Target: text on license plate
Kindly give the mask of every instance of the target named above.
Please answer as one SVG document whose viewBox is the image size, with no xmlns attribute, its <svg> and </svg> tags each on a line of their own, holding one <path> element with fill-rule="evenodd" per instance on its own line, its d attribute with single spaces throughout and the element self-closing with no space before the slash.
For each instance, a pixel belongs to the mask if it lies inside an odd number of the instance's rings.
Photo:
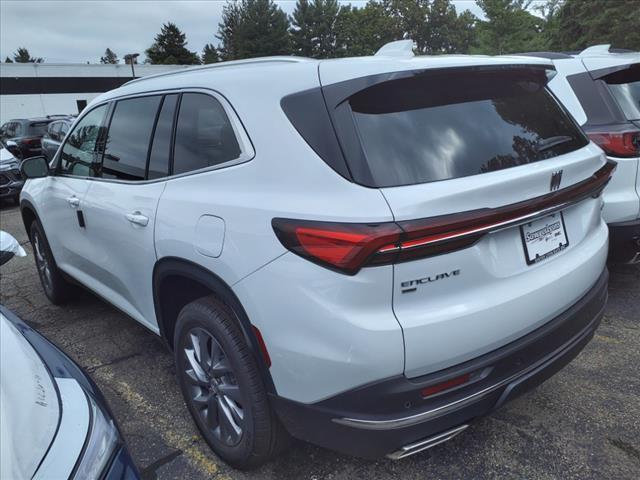
<svg viewBox="0 0 640 480">
<path fill-rule="evenodd" d="M 533 221 L 520 227 L 527 264 L 530 265 L 541 261 L 567 248 L 569 243 L 562 214 L 562 211 Z"/>
</svg>

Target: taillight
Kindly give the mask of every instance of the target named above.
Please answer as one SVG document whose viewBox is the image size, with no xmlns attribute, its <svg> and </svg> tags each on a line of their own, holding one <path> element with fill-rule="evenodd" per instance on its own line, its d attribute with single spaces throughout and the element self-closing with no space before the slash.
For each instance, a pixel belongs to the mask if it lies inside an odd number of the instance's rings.
<svg viewBox="0 0 640 480">
<path fill-rule="evenodd" d="M 370 224 L 357 224 L 307 221 L 276 218 L 271 222 L 277 237 L 286 248 L 302 257 L 314 262 L 352 275 L 356 273 L 361 267 L 369 262 L 379 249 L 388 244 L 396 244 L 400 239 L 401 229 L 394 223 Z"/>
<path fill-rule="evenodd" d="M 280 242 L 289 250 L 306 259 L 346 274 L 354 275 L 364 266 L 386 265 L 450 252 L 471 246 L 489 232 L 525 222 L 542 215 L 554 212 L 591 196 L 598 196 L 607 184 L 616 166 L 616 162 L 610 161 L 587 179 L 565 188 L 528 200 L 496 208 L 486 208 L 454 214 L 415 220 L 372 224 L 340 223 L 276 218 L 272 220 L 272 226 Z"/>
<path fill-rule="evenodd" d="M 640 130 L 631 128 L 631 129 L 625 127 L 625 130 L 615 129 L 610 130 L 608 129 L 591 130 L 587 131 L 589 138 L 600 147 L 604 150 L 607 155 L 615 157 L 636 157 L 640 156 Z"/>
<path fill-rule="evenodd" d="M 36 146 L 40 145 L 41 142 L 40 138 L 23 138 L 22 140 L 21 138 L 21 143 L 28 146 Z"/>
</svg>

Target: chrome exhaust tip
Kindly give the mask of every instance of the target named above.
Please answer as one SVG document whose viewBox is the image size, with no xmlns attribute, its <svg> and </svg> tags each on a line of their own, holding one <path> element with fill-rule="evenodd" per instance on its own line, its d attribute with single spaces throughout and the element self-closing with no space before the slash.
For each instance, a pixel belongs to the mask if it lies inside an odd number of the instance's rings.
<svg viewBox="0 0 640 480">
<path fill-rule="evenodd" d="M 402 447 L 398 450 L 387 455 L 388 458 L 395 460 L 399 460 L 428 449 L 445 442 L 453 438 L 466 429 L 469 425 L 463 425 L 428 438 Z"/>
</svg>

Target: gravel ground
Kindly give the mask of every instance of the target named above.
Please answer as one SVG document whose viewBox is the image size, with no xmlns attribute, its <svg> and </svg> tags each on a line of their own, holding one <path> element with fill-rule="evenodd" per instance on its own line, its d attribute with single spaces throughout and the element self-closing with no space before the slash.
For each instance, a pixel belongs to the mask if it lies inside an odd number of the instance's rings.
<svg viewBox="0 0 640 480">
<path fill-rule="evenodd" d="M 62 308 L 49 304 L 41 288 L 32 257 L 32 252 L 16 206 L 4 204 L 0 213 L 0 228 L 14 235 L 27 250 L 31 257 L 14 259 L 0 269 L 0 301 L 64 350 L 91 374 L 106 396 L 120 424 L 134 458 L 146 479 L 285 479 L 418 479 L 427 478 L 640 479 L 640 267 L 611 267 L 610 296 L 605 318 L 594 339 L 568 367 L 536 389 L 491 415 L 476 422 L 464 433 L 447 443 L 399 462 L 384 459 L 374 462 L 351 458 L 299 442 L 292 449 L 261 469 L 251 472 L 237 472 L 220 461 L 200 437 L 185 407 L 176 382 L 172 356 L 155 335 L 93 295 L 86 293 Z"/>
</svg>

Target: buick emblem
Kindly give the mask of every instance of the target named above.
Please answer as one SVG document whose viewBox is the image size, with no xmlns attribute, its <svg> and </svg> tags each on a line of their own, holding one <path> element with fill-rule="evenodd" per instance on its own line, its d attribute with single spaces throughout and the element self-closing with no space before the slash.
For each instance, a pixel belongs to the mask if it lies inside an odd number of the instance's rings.
<svg viewBox="0 0 640 480">
<path fill-rule="evenodd" d="M 550 191 L 554 191 L 559 189 L 560 187 L 562 178 L 563 170 L 560 170 L 556 172 L 553 172 L 551 177 L 550 184 Z"/>
</svg>

